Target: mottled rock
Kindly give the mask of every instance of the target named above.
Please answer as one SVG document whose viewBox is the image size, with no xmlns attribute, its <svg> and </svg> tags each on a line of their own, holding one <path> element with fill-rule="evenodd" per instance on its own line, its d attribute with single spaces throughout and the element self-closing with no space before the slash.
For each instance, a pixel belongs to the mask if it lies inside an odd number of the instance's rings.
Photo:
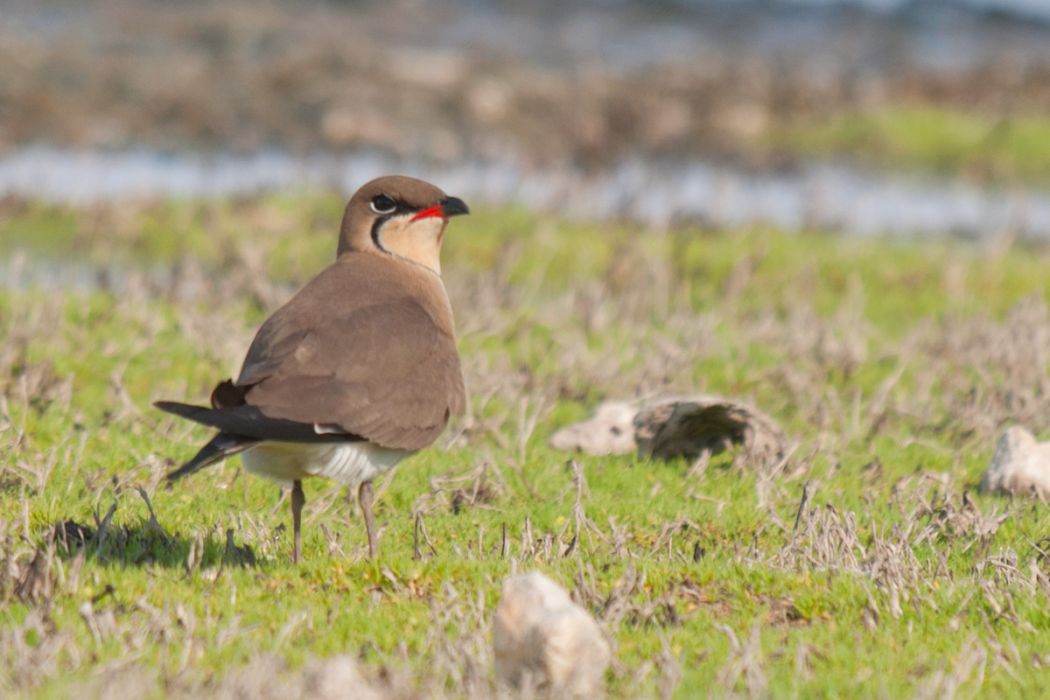
<svg viewBox="0 0 1050 700">
<path fill-rule="evenodd" d="M 586 421 L 569 426 L 555 433 L 550 442 L 555 449 L 580 451 L 594 455 L 621 454 L 637 451 L 639 456 L 667 459 L 683 456 L 693 458 L 705 451 L 716 454 L 734 445 L 742 446 L 746 463 L 764 467 L 773 466 L 787 454 L 787 443 L 784 433 L 770 417 L 752 407 L 729 398 L 710 395 L 697 395 L 684 397 L 667 397 L 648 401 L 641 405 L 619 402 L 607 402 L 600 405 L 594 416 Z"/>
<path fill-rule="evenodd" d="M 1006 430 L 999 440 L 995 453 L 982 478 L 981 488 L 985 491 L 1021 495 L 1034 495 L 1043 498 L 1050 498 L 1050 442 L 1038 442 L 1031 432 L 1020 426 L 1013 426 Z"/>
<path fill-rule="evenodd" d="M 786 438 L 779 427 L 771 418 L 754 408 L 740 402 L 720 396 L 696 395 L 698 396 L 672 398 L 646 405 L 635 416 L 633 423 L 640 456 L 667 459 L 683 456 L 692 458 L 704 451 L 717 454 L 734 445 L 742 445 L 746 463 L 762 466 L 771 466 L 783 459 L 787 451 Z"/>
<path fill-rule="evenodd" d="M 513 687 L 545 691 L 555 697 L 601 696 L 604 692 L 604 675 L 611 658 L 610 648 L 599 627 L 589 614 L 573 602 L 565 590 L 549 578 L 537 572 L 510 577 L 504 583 L 501 600 L 495 614 L 494 625 L 494 649 L 497 675 L 501 681 Z"/>
</svg>

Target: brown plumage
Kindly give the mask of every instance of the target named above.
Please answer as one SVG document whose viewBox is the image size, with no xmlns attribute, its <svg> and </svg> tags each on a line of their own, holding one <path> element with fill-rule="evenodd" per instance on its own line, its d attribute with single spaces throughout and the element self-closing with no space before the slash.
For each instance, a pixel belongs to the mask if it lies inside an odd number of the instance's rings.
<svg viewBox="0 0 1050 700">
<path fill-rule="evenodd" d="M 346 253 L 264 323 L 251 346 L 235 387 L 243 390 L 242 401 L 271 418 L 328 426 L 388 448 L 418 450 L 432 443 L 442 431 L 450 415 L 464 412 L 464 393 L 450 307 L 440 279 L 424 268 L 387 256 Z"/>
<path fill-rule="evenodd" d="M 466 205 L 426 182 L 406 177 L 383 177 L 365 184 L 347 203 L 335 260 L 262 325 L 249 349 L 238 379 L 221 382 L 212 393 L 210 408 L 160 401 L 156 406 L 221 431 L 194 458 L 168 476 L 173 480 L 243 450 L 248 470 L 293 483 L 293 516 L 297 524 L 293 558 L 298 558 L 298 523 L 302 502 L 301 477 L 317 474 L 360 486 L 372 554 L 376 550 L 370 511 L 371 479 L 404 457 L 435 442 L 451 416 L 464 413 L 465 397 L 451 307 L 440 277 L 440 247 L 449 216 L 467 213 Z"/>
</svg>

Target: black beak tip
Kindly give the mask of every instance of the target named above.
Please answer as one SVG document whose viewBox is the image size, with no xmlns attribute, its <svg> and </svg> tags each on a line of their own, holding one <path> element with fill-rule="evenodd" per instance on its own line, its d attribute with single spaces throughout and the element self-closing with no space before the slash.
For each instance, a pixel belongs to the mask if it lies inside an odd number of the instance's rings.
<svg viewBox="0 0 1050 700">
<path fill-rule="evenodd" d="M 470 210 L 466 203 L 458 197 L 448 196 L 441 200 L 442 211 L 446 217 L 469 214 Z"/>
</svg>

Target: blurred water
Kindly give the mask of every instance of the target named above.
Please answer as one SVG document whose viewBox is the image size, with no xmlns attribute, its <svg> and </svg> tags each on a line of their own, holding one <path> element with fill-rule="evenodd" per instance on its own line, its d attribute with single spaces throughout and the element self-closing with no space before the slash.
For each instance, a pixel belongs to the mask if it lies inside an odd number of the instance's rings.
<svg viewBox="0 0 1050 700">
<path fill-rule="evenodd" d="M 710 59 L 789 61 L 794 70 L 843 70 L 860 74 L 899 69 L 902 64 L 961 70 L 1004 60 L 1041 63 L 1050 59 L 1050 0 L 660 0 L 591 0 L 569 3 L 558 0 L 531 0 L 521 3 L 492 0 L 442 0 L 423 22 L 375 22 L 369 29 L 385 44 L 444 49 L 454 54 L 508 55 L 550 68 L 569 70 L 594 64 L 616 70 L 690 59 L 701 64 Z M 17 34 L 43 36 L 61 43 L 69 35 L 92 38 L 101 43 L 120 41 L 125 28 L 113 19 L 120 16 L 119 4 L 64 1 L 4 0 L 0 5 L 0 23 Z M 302 0 L 275 4 L 297 12 L 333 4 L 324 0 Z M 364 18 L 383 14 L 367 4 L 343 6 Z M 142 0 L 124 0 L 127 6 L 146 5 Z M 334 14 L 333 23 L 347 20 Z"/>
<path fill-rule="evenodd" d="M 34 146 L 0 157 L 0 196 L 13 196 L 76 204 L 139 198 L 221 198 L 300 188 L 330 188 L 348 195 L 364 182 L 381 174 L 399 172 L 423 177 L 475 204 L 514 204 L 535 211 L 586 219 L 627 219 L 658 227 L 686 219 L 721 227 L 745 227 L 764 223 L 790 230 L 813 228 L 853 234 L 944 235 L 984 238 L 1008 233 L 1023 238 L 1050 240 L 1050 196 L 1037 190 L 996 191 L 962 183 L 871 173 L 838 165 L 816 164 L 792 172 L 755 174 L 706 162 L 666 163 L 632 160 L 597 176 L 569 168 L 533 171 L 508 163 L 467 162 L 453 166 L 403 162 L 371 151 L 342 156 L 295 156 L 278 150 L 251 154 L 171 155 L 144 150 L 98 153 L 84 153 Z"/>
<path fill-rule="evenodd" d="M 941 0 L 934 2 L 926 0 L 777 0 L 780 4 L 799 6 L 856 6 L 882 13 L 898 12 L 921 4 L 934 5 L 999 13 L 1006 16 L 1013 16 L 1023 19 L 1033 18 L 1050 20 L 1050 4 L 1045 0 Z M 706 0 L 698 0 L 694 2 L 686 0 L 686 4 L 703 4 Z M 728 4 L 723 0 L 723 4 Z"/>
<path fill-rule="evenodd" d="M 442 23 L 431 30 L 427 40 L 451 50 L 488 44 L 532 62 L 553 66 L 585 64 L 596 61 L 619 70 L 690 58 L 702 63 L 709 59 L 786 61 L 802 72 L 842 70 L 861 74 L 899 70 L 902 65 L 933 67 L 948 70 L 964 70 L 1004 60 L 1040 63 L 1050 59 L 1050 0 L 671 0 L 659 3 L 624 0 L 591 0 L 585 3 L 564 3 L 553 0 L 534 0 L 521 9 L 507 3 L 452 0 L 451 6 L 471 11 L 456 13 L 454 22 Z"/>
</svg>

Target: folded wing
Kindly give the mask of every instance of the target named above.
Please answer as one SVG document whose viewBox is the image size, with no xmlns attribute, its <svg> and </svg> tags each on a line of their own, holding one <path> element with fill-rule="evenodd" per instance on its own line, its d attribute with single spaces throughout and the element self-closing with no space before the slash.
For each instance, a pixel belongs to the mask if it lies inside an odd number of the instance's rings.
<svg viewBox="0 0 1050 700">
<path fill-rule="evenodd" d="M 341 431 L 366 439 L 386 448 L 416 450 L 431 444 L 443 430 L 450 415 L 463 413 L 464 395 L 460 365 L 453 334 L 440 326 L 425 305 L 408 296 L 385 300 L 326 317 L 323 323 L 298 324 L 294 313 L 274 315 L 260 331 L 234 387 L 243 390 L 244 404 L 268 418 L 321 427 L 324 432 Z"/>
</svg>

